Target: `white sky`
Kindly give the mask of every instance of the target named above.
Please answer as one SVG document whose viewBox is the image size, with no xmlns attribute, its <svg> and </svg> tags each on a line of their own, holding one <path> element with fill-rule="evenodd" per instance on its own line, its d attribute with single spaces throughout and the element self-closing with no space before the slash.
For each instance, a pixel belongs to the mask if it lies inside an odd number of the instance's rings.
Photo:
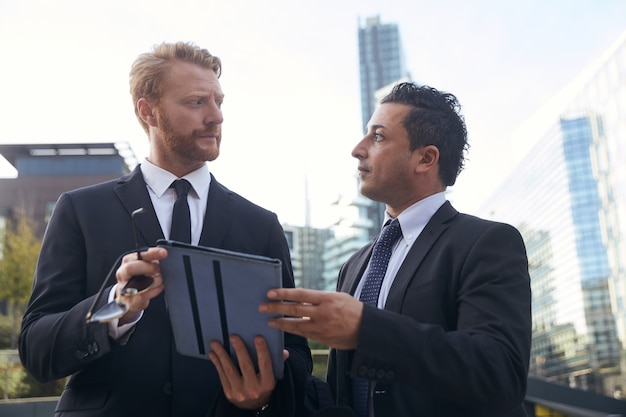
<svg viewBox="0 0 626 417">
<path fill-rule="evenodd" d="M 510 137 L 514 130 L 604 51 L 626 30 L 626 0 L 321 0 L 311 1 L 289 0 L 0 0 L 0 143 L 28 143 L 129 141 L 141 160 L 147 152 L 147 139 L 134 117 L 128 89 L 128 71 L 134 58 L 162 41 L 193 41 L 223 59 L 222 87 L 226 94 L 221 156 L 209 166 L 221 183 L 277 214 L 282 222 L 304 225 L 305 176 L 309 182 L 313 226 L 327 227 L 334 220 L 327 207 L 338 194 L 354 188 L 356 162 L 349 153 L 361 136 L 357 29 L 359 20 L 379 13 L 383 23 L 399 23 L 408 68 L 416 81 L 456 94 L 463 106 L 471 147 L 467 165 L 449 196 L 456 208 L 471 213 L 496 186 L 513 158 Z M 14 174 L 2 160 L 0 177 Z"/>
</svg>

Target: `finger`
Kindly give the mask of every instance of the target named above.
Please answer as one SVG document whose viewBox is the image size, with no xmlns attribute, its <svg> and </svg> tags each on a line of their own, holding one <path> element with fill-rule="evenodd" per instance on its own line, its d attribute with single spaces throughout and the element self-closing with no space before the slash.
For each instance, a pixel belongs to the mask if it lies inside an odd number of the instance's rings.
<svg viewBox="0 0 626 417">
<path fill-rule="evenodd" d="M 166 258 L 168 254 L 166 249 L 161 247 L 153 247 L 151 248 L 150 248 L 146 251 L 142 252 L 142 259 L 153 261 L 161 260 Z"/>
<path fill-rule="evenodd" d="M 125 282 L 133 276 L 144 275 L 148 276 L 152 276 L 160 273 L 160 267 L 158 263 L 149 261 L 135 261 L 126 263 L 120 266 L 116 272 L 116 276 L 118 279 L 118 281 Z"/>
<path fill-rule="evenodd" d="M 225 349 L 222 344 L 217 341 L 212 341 L 210 344 L 212 350 L 209 354 L 209 356 L 216 367 L 222 384 L 228 384 L 224 388 L 224 392 L 230 396 L 241 383 L 239 373 L 236 371 L 229 354 Z"/>
<path fill-rule="evenodd" d="M 167 256 L 167 249 L 160 247 L 151 247 L 146 250 L 141 252 L 141 260 L 151 261 L 163 259 Z M 133 252 L 125 255 L 122 260 L 122 264 L 138 260 L 137 253 Z"/>
<path fill-rule="evenodd" d="M 157 272 L 156 272 L 149 276 L 154 280 L 152 286 L 162 286 L 163 284 L 163 278 L 160 272 L 160 268 L 157 263 Z"/>
<path fill-rule="evenodd" d="M 261 336 L 255 336 L 254 342 L 257 353 L 259 372 L 262 386 L 263 385 L 273 384 L 275 380 L 273 373 L 272 361 L 268 346 L 265 339 Z"/>
<path fill-rule="evenodd" d="M 321 302 L 326 292 L 317 290 L 313 290 L 301 288 L 276 288 L 268 291 L 267 296 L 269 299 L 276 300 L 289 301 L 301 303 L 318 304 Z"/>
<path fill-rule="evenodd" d="M 238 366 L 234 363 L 229 352 L 217 341 L 212 341 L 211 346 L 218 357 L 221 363 L 225 376 L 230 380 L 231 387 L 234 392 L 240 390 L 243 383 L 242 376 Z"/>
<path fill-rule="evenodd" d="M 240 371 L 244 379 L 256 378 L 256 370 L 247 348 L 244 343 L 242 339 L 237 335 L 234 334 L 230 336 L 230 341 L 233 348 L 235 352 L 239 366 Z"/>
<path fill-rule="evenodd" d="M 214 351 L 210 351 L 208 355 L 210 360 L 214 365 L 217 371 L 224 392 L 228 399 L 231 395 L 232 390 L 231 386 L 230 381 L 227 377 L 221 362 L 218 355 Z"/>
<path fill-rule="evenodd" d="M 215 340 L 214 340 L 210 342 L 210 346 L 213 352 L 217 357 L 224 368 L 225 368 L 227 363 L 231 361 L 230 355 L 219 341 Z"/>
<path fill-rule="evenodd" d="M 299 318 L 316 316 L 317 310 L 315 305 L 290 302 L 271 302 L 267 303 L 261 303 L 258 310 L 262 313 L 274 314 Z"/>
<path fill-rule="evenodd" d="M 311 320 L 302 318 L 296 318 L 286 317 L 284 318 L 272 318 L 268 320 L 269 327 L 278 328 L 286 332 L 309 338 L 313 338 L 316 340 L 320 340 L 318 337 L 318 332 L 315 326 L 311 326 Z"/>
</svg>

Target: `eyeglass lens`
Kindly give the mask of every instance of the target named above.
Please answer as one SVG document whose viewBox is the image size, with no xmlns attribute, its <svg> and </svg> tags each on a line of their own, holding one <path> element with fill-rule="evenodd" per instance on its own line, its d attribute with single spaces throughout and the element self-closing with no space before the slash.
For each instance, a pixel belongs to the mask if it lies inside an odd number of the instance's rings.
<svg viewBox="0 0 626 417">
<path fill-rule="evenodd" d="M 151 286 L 154 281 L 152 278 L 144 275 L 133 276 L 120 291 L 120 295 L 117 299 L 106 304 L 92 315 L 89 322 L 107 322 L 122 317 L 128 310 L 128 306 L 124 301 L 123 297 L 126 296 L 136 295 L 145 291 Z"/>
<path fill-rule="evenodd" d="M 133 295 L 138 294 L 146 290 L 151 286 L 154 281 L 154 279 L 150 277 L 143 275 L 131 277 L 124 287 L 120 291 L 120 296 Z"/>
<path fill-rule="evenodd" d="M 106 304 L 95 313 L 87 315 L 87 321 L 91 323 L 95 322 L 99 323 L 106 322 L 122 317 L 128 310 L 128 306 L 124 301 L 124 296 L 130 296 L 142 293 L 150 287 L 155 280 L 152 278 L 144 275 L 132 276 L 120 291 L 120 295 L 117 299 Z M 139 208 L 132 212 L 131 216 L 134 230 L 137 259 L 141 261 L 141 250 L 139 246 L 138 231 L 135 216 L 144 212 L 144 208 Z M 94 306 L 100 297 L 100 293 L 94 302 Z M 104 291 L 104 282 L 100 292 Z M 109 274 L 110 276 L 113 272 L 113 268 Z M 109 278 L 108 276 L 105 283 Z"/>
</svg>

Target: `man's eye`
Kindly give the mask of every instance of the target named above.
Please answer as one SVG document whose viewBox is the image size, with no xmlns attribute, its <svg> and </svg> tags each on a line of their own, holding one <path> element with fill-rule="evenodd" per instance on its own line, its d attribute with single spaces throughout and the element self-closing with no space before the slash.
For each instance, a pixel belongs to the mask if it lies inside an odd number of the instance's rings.
<svg viewBox="0 0 626 417">
<path fill-rule="evenodd" d="M 383 140 L 384 138 L 384 136 L 382 134 L 378 133 L 374 133 L 373 137 L 375 142 L 379 142 Z"/>
</svg>

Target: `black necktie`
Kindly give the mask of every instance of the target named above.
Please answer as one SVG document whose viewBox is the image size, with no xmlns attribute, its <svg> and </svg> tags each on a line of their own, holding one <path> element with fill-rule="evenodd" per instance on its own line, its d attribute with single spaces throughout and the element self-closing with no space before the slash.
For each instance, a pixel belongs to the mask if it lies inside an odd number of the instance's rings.
<svg viewBox="0 0 626 417">
<path fill-rule="evenodd" d="M 191 227 L 190 212 L 187 197 L 191 184 L 186 179 L 177 179 L 169 186 L 175 189 L 177 195 L 177 199 L 173 208 L 172 220 L 170 232 L 170 240 L 174 240 L 180 242 L 191 243 Z"/>
<path fill-rule="evenodd" d="M 359 300 L 368 305 L 377 306 L 380 289 L 387 270 L 387 266 L 391 256 L 394 244 L 401 235 L 401 229 L 398 220 L 394 219 L 384 227 L 378 239 L 373 248 L 368 270 Z M 357 417 L 368 417 L 368 413 L 370 380 L 361 378 L 353 378 L 353 407 Z"/>
</svg>

